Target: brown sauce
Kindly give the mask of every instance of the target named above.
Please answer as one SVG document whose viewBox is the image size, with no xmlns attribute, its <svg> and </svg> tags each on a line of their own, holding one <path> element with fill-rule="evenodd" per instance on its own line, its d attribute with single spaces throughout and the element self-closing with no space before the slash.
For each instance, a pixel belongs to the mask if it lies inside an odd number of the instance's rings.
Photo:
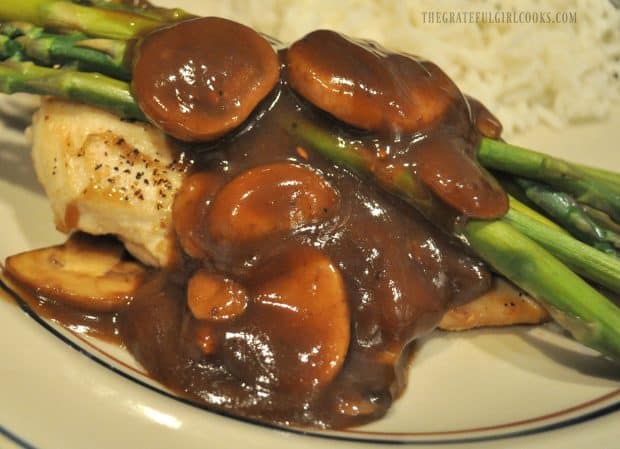
<svg viewBox="0 0 620 449">
<path fill-rule="evenodd" d="M 463 101 L 462 95 L 454 83 L 435 64 L 407 55 L 389 52 L 372 42 L 351 39 L 329 30 L 319 30 L 309 34 L 292 45 L 287 53 L 287 65 L 290 82 L 294 89 L 317 106 L 331 113 L 341 120 L 353 126 L 374 131 L 412 133 L 432 126 L 452 105 Z"/>
<path fill-rule="evenodd" d="M 392 129 L 381 120 L 394 124 L 401 112 L 385 112 L 397 103 L 381 99 L 375 126 L 341 117 L 349 126 L 333 119 L 331 105 L 313 106 L 292 90 L 285 70 L 279 85 L 268 95 L 239 130 L 204 148 L 194 148 L 194 175 L 188 179 L 174 207 L 175 228 L 186 258 L 176 269 L 151 273 L 129 306 L 114 315 L 94 315 L 104 322 L 113 316 L 113 326 L 94 324 L 93 329 L 120 335 L 120 340 L 154 378 L 184 395 L 220 411 L 278 424 L 338 428 L 358 425 L 383 416 L 405 386 L 405 371 L 413 339 L 433 329 L 448 308 L 474 298 L 489 289 L 492 277 L 486 267 L 445 232 L 469 216 L 498 216 L 505 208 L 505 196 L 497 185 L 490 184 L 473 159 L 480 134 L 499 134 L 501 127 L 478 102 L 473 107 L 438 68 L 403 55 L 387 55 L 326 33 L 313 35 L 309 52 L 316 61 L 319 47 L 330 48 L 317 71 L 344 70 L 351 83 L 359 87 L 368 74 L 371 84 L 382 76 L 376 61 L 367 63 L 379 75 L 363 73 L 367 65 L 343 62 L 352 53 L 364 58 L 388 58 L 391 71 L 406 70 L 407 85 L 423 79 L 422 88 L 416 87 L 416 102 L 449 92 L 432 118 L 416 119 L 413 128 L 404 122 Z M 375 164 L 387 171 L 405 169 L 422 178 L 432 195 L 444 202 L 443 222 L 430 223 L 407 203 L 385 192 L 381 187 L 323 158 L 287 130 L 300 121 L 311 121 L 348 142 L 356 142 L 371 153 Z M 188 282 L 198 273 L 206 273 L 209 292 L 188 307 Z M 36 303 L 37 310 L 65 323 L 84 323 L 86 318 L 53 306 Z M 364 97 L 356 107 L 373 109 L 363 91 L 355 90 L 352 98 Z M 401 95 L 393 85 L 381 85 L 389 95 Z M 218 297 L 215 303 L 196 313 L 202 302 Z M 234 291 L 230 301 L 242 299 L 242 303 L 227 303 L 224 295 Z M 283 64 L 288 60 L 286 52 L 280 53 Z"/>
<path fill-rule="evenodd" d="M 67 304 L 38 294 L 35 292 L 16 284 L 14 279 L 10 278 L 9 273 L 4 273 L 9 277 L 7 288 L 15 292 L 24 303 L 34 312 L 39 316 L 49 320 L 65 327 L 74 333 L 80 335 L 87 335 L 93 337 L 112 343 L 122 345 L 122 339 L 120 338 L 118 326 L 118 313 L 113 312 L 109 313 L 97 313 L 85 312 L 76 308 L 67 306 Z M 6 279 L 2 279 L 3 287 Z M 4 296 L 0 294 L 0 299 Z"/>
<path fill-rule="evenodd" d="M 238 126 L 246 119 L 259 102 L 276 85 L 279 75 L 279 66 L 276 53 L 268 42 L 252 29 L 226 19 L 214 17 L 207 17 L 189 20 L 176 27 L 163 28 L 154 32 L 138 46 L 133 72 L 132 87 L 141 109 L 152 122 L 157 124 L 169 134 L 181 140 L 211 140 L 221 136 Z M 201 42 L 205 48 L 198 52 L 189 40 Z"/>
</svg>

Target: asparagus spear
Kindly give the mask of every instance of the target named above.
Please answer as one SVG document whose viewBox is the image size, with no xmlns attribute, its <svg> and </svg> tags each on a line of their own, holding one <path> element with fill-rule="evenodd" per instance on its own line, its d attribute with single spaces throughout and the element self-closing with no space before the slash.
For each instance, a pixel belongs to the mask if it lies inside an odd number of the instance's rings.
<svg viewBox="0 0 620 449">
<path fill-rule="evenodd" d="M 0 38 L 0 59 L 14 57 L 21 60 L 26 59 L 49 66 L 58 64 L 63 65 L 68 64 L 77 66 L 77 70 L 84 71 L 98 72 L 123 80 L 130 80 L 129 64 L 126 60 L 126 42 L 112 39 L 93 39 L 80 33 L 64 35 L 45 32 L 41 28 L 17 23 L 19 24 L 3 24 L 0 28 L 0 35 L 7 35 Z"/>
<path fill-rule="evenodd" d="M 593 220 L 600 225 L 607 228 L 612 231 L 620 235 L 620 224 L 612 220 L 610 216 L 603 212 L 593 208 L 586 205 L 580 205 L 581 209 Z"/>
<path fill-rule="evenodd" d="M 19 53 L 20 49 L 19 45 L 17 44 L 11 39 L 8 36 L 0 35 L 0 60 L 2 60 L 11 57 Z"/>
<path fill-rule="evenodd" d="M 85 73 L 73 70 L 41 67 L 29 62 L 22 62 L 9 60 L 0 63 L 0 92 L 10 93 L 25 92 L 46 95 L 50 95 L 83 102 L 104 108 L 126 119 L 146 120 L 135 101 L 129 90 L 129 86 L 126 82 L 107 77 L 96 73 Z"/>
<path fill-rule="evenodd" d="M 511 197 L 511 208 L 504 218 L 505 221 L 543 246 L 590 279 L 607 287 L 611 290 L 620 293 L 620 261 L 574 239 L 558 226 Z M 425 188 L 409 171 L 403 171 L 397 179 L 383 178 L 373 162 L 374 156 L 363 148 L 344 144 L 341 139 L 330 135 L 315 124 L 297 121 L 288 126 L 290 133 L 304 140 L 314 150 L 331 160 L 343 165 L 360 174 L 371 177 L 387 190 L 399 196 L 411 204 L 430 220 L 434 220 L 437 214 L 436 209 L 438 205 L 434 202 Z M 469 241 L 474 249 L 476 242 Z M 468 224 L 464 229 L 467 237 Z"/>
<path fill-rule="evenodd" d="M 551 253 L 581 275 L 603 286 L 616 293 L 620 293 L 620 261 L 615 256 L 607 254 L 576 239 L 564 232 L 553 223 L 549 223 L 546 219 L 511 197 L 511 208 L 503 219 L 524 234 L 544 247 Z"/>
<path fill-rule="evenodd" d="M 380 185 L 411 204 L 431 221 L 438 224 L 446 223 L 449 219 L 451 213 L 444 205 L 436 199 L 430 190 L 415 177 L 411 176 L 409 172 L 402 170 L 395 173 L 381 170 L 380 165 L 374 164 L 376 156 L 370 151 L 362 147 L 345 145 L 338 137 L 325 132 L 318 126 L 313 123 L 305 121 L 299 121 L 282 125 L 288 127 L 290 133 L 302 138 L 314 149 L 328 159 L 339 162 L 351 170 L 364 174 L 372 174 L 374 180 Z"/>
<path fill-rule="evenodd" d="M 607 184 L 612 185 L 617 189 L 620 189 L 620 177 L 617 173 L 598 168 L 581 165 L 577 165 L 580 171 L 584 173 L 591 178 Z"/>
<path fill-rule="evenodd" d="M 528 198 L 564 228 L 576 237 L 602 251 L 614 256 L 618 256 L 617 250 L 620 249 L 620 235 L 603 227 L 590 218 L 570 195 L 555 190 L 541 183 L 523 179 L 517 179 L 517 183 L 523 188 Z"/>
<path fill-rule="evenodd" d="M 620 293 L 620 262 L 615 259 L 572 238 L 561 228 L 517 201 L 511 197 L 511 208 L 504 219 L 504 221 L 539 243 L 583 275 L 615 292 Z M 369 175 L 383 187 L 413 205 L 428 218 L 436 223 L 438 205 L 429 198 L 430 194 L 409 172 L 403 171 L 397 180 L 383 177 L 381 172 L 376 170 L 372 153 L 362 148 L 343 144 L 342 140 L 328 134 L 316 125 L 306 122 L 291 123 L 288 131 L 304 140 L 316 151 L 325 157 L 364 175 Z M 478 241 L 472 240 L 468 232 L 469 224 L 464 229 L 465 236 L 469 238 L 471 246 L 476 249 Z M 488 262 L 514 282 L 519 285 L 513 277 L 506 273 L 506 269 L 501 270 L 492 262 L 483 257 Z M 535 297 L 541 298 L 535 292 L 526 290 Z M 489 242 L 479 242 L 486 245 Z"/>
<path fill-rule="evenodd" d="M 164 22 L 126 11 L 116 11 L 108 9 L 85 6 L 73 3 L 69 0 L 1 0 L 0 5 L 0 21 L 19 21 L 28 22 L 41 27 L 81 32 L 90 36 L 125 40 L 138 37 L 145 33 L 162 26 Z"/>
<path fill-rule="evenodd" d="M 496 270 L 542 303 L 558 323 L 572 334 L 575 339 L 612 357 L 618 359 L 620 354 L 620 309 L 588 284 L 548 252 L 520 232 L 506 220 L 486 221 L 472 221 L 467 225 L 464 234 L 477 254 Z"/>
<path fill-rule="evenodd" d="M 123 11 L 142 15 L 148 18 L 165 22 L 174 22 L 197 17 L 180 8 L 163 8 L 154 6 L 146 2 L 136 5 L 131 2 L 119 0 L 72 0 L 76 3 L 84 5 L 104 8 L 119 11 Z"/>
<path fill-rule="evenodd" d="M 535 220 L 544 225 L 551 228 L 555 231 L 567 234 L 567 232 L 562 228 L 554 222 L 532 209 L 531 205 L 524 203 L 521 199 L 516 197 L 509 193 L 510 209 L 524 215 L 530 219 Z"/>
<path fill-rule="evenodd" d="M 539 180 L 549 184 L 561 190 L 574 195 L 576 200 L 608 213 L 615 220 L 620 222 L 620 175 L 567 162 L 542 153 L 537 152 L 483 137 L 478 152 L 478 159 L 485 167 L 507 172 L 522 177 Z"/>
</svg>

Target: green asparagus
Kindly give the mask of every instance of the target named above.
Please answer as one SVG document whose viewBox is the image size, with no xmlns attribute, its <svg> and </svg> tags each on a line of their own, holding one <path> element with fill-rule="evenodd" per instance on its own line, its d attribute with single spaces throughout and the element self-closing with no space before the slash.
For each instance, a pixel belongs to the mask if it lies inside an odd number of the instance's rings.
<svg viewBox="0 0 620 449">
<path fill-rule="evenodd" d="M 511 208 L 504 218 L 505 221 L 545 247 L 556 256 L 588 278 L 620 294 L 620 261 L 574 239 L 561 228 L 543 216 L 528 208 L 523 204 L 511 197 Z M 344 165 L 356 172 L 371 177 L 387 190 L 399 196 L 414 206 L 424 215 L 435 223 L 437 206 L 430 192 L 408 172 L 403 172 L 398 183 L 382 177 L 376 170 L 372 155 L 363 148 L 343 144 L 341 140 L 324 132 L 319 126 L 309 123 L 295 122 L 289 126 L 289 132 L 302 139 L 314 150 L 331 160 Z M 476 242 L 470 242 L 474 248 Z"/>
<path fill-rule="evenodd" d="M 376 182 L 393 193 L 409 202 L 427 218 L 435 223 L 445 223 L 450 214 L 448 209 L 432 195 L 431 191 L 415 177 L 409 175 L 406 171 L 402 170 L 396 173 L 391 173 L 381 170 L 380 165 L 374 163 L 376 159 L 375 155 L 369 150 L 359 146 L 344 145 L 338 137 L 325 132 L 316 124 L 306 121 L 300 122 L 288 123 L 282 125 L 288 128 L 290 133 L 302 138 L 314 149 L 330 160 L 337 161 L 358 173 L 371 174 Z"/>
<path fill-rule="evenodd" d="M 110 9 L 91 7 L 76 4 L 68 0 L 1 0 L 0 5 L 0 21 L 19 21 L 28 22 L 41 27 L 77 32 L 81 32 L 90 36 L 125 40 L 138 37 L 163 25 L 162 20 L 155 20 L 136 13 L 125 11 L 115 11 Z"/>
<path fill-rule="evenodd" d="M 48 66 L 69 64 L 76 67 L 79 71 L 97 72 L 124 80 L 129 80 L 131 75 L 126 58 L 126 43 L 122 41 L 109 39 L 94 39 L 79 33 L 61 35 L 49 33 L 40 28 L 17 23 L 0 26 L 0 35 L 5 35 L 0 38 L 0 59 L 10 58 L 33 61 Z"/>
<path fill-rule="evenodd" d="M 477 254 L 496 270 L 545 305 L 554 319 L 558 323 L 571 333 L 575 339 L 612 357 L 618 359 L 620 354 L 620 308 L 601 294 L 540 246 L 517 230 L 509 221 L 503 219 L 492 221 L 471 221 L 465 229 L 464 234 Z"/>
<path fill-rule="evenodd" d="M 529 150 L 495 140 L 483 138 L 478 151 L 478 159 L 485 167 L 506 172 L 523 177 L 542 181 L 573 195 L 578 202 L 587 204 L 607 213 L 616 221 L 620 220 L 620 175 L 567 162 L 542 153 Z"/>
<path fill-rule="evenodd" d="M 35 65 L 31 62 L 8 61 L 0 62 L 0 92 L 10 93 L 23 92 L 45 95 L 50 95 L 83 102 L 106 109 L 124 118 L 129 119 L 145 120 L 145 117 L 135 102 L 129 90 L 129 86 L 126 82 L 107 77 L 96 73 L 85 73 L 73 70 L 48 68 Z"/>
<path fill-rule="evenodd" d="M 605 287 L 611 291 L 620 294 L 620 261 L 613 255 L 607 254 L 580 241 L 575 239 L 552 223 L 546 222 L 546 219 L 530 209 L 526 212 L 527 208 L 511 197 L 511 208 L 503 219 L 524 234 L 544 247 L 555 256 L 584 277 Z"/>
<path fill-rule="evenodd" d="M 523 188 L 528 198 L 547 214 L 573 235 L 583 241 L 613 256 L 617 256 L 620 248 L 620 235 L 600 225 L 589 217 L 571 196 L 563 192 L 557 191 L 541 183 L 523 179 L 517 179 L 517 183 Z"/>
<path fill-rule="evenodd" d="M 576 339 L 613 357 L 620 358 L 620 309 L 538 244 L 523 234 L 523 228 L 514 226 L 516 212 L 510 210 L 504 219 L 491 221 L 471 220 L 462 229 L 462 234 L 474 251 L 493 268 L 547 306 L 556 318 Z M 386 189 L 407 201 L 428 217 L 432 215 L 433 202 L 428 199 L 423 186 L 408 172 L 403 172 L 398 183 L 377 177 L 368 154 L 356 147 L 343 144 L 341 140 L 331 137 L 320 128 L 312 124 L 296 122 L 289 126 L 289 132 L 305 141 L 311 148 L 327 158 L 363 175 L 371 177 Z M 596 266 L 605 255 L 593 249 L 600 257 L 593 259 L 583 258 L 584 271 L 593 270 L 598 281 L 604 281 L 620 292 L 620 266 L 615 259 L 611 258 L 615 264 L 599 273 Z M 564 233 L 542 223 L 538 220 L 531 219 L 530 225 L 540 222 L 540 229 L 533 235 L 543 235 L 542 230 L 546 231 L 545 238 L 553 237 L 562 241 L 560 248 L 578 261 L 584 255 L 571 253 L 576 249 L 560 239 L 565 237 L 579 244 Z M 526 214 L 518 214 L 521 219 Z M 410 191 L 407 186 L 414 186 Z"/>
<path fill-rule="evenodd" d="M 600 225 L 620 235 L 620 224 L 616 222 L 611 219 L 608 214 L 586 205 L 580 205 L 581 209 L 593 220 Z"/>
<path fill-rule="evenodd" d="M 191 14 L 184 10 L 179 8 L 166 8 L 156 7 L 145 2 L 137 6 L 130 2 L 115 0 L 72 0 L 76 3 L 89 6 L 93 6 L 102 8 L 139 14 L 148 18 L 165 22 L 174 22 L 189 19 L 197 16 Z"/>
</svg>

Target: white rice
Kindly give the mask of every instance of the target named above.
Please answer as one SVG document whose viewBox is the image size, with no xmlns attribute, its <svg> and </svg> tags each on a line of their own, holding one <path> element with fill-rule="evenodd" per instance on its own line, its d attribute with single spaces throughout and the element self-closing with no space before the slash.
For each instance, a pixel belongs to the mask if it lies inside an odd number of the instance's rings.
<svg viewBox="0 0 620 449">
<path fill-rule="evenodd" d="M 481 100 L 501 119 L 507 136 L 541 124 L 559 128 L 576 122 L 603 119 L 620 99 L 620 12 L 607 0 L 474 0 L 467 2 L 460 0 L 226 0 L 207 0 L 197 1 L 161 0 L 157 3 L 183 5 L 197 13 L 232 18 L 290 43 L 313 29 L 330 28 L 352 36 L 373 39 L 390 48 L 407 51 L 434 61 L 454 79 L 463 91 Z M 439 24 L 423 23 L 423 11 L 497 11 L 514 11 L 576 12 L 576 23 L 543 24 L 539 23 L 479 23 Z"/>
</svg>

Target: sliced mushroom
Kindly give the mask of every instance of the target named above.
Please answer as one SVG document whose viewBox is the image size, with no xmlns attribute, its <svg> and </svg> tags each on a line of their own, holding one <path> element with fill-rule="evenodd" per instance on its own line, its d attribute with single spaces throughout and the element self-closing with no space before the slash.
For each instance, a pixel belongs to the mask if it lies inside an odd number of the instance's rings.
<svg viewBox="0 0 620 449">
<path fill-rule="evenodd" d="M 194 258 L 200 259 L 206 257 L 207 254 L 202 246 L 201 226 L 202 222 L 202 218 L 206 210 L 206 206 L 222 183 L 221 177 L 214 173 L 206 171 L 201 171 L 190 176 L 184 181 L 181 188 L 177 194 L 174 201 L 172 213 L 173 221 L 176 233 L 180 243 L 185 253 Z"/>
<path fill-rule="evenodd" d="M 104 238 L 95 238 L 79 233 L 62 245 L 27 252 L 9 257 L 6 261 L 6 269 L 9 276 L 28 289 L 50 299 L 67 304 L 86 311 L 98 311 L 107 312 L 119 310 L 128 304 L 145 277 L 146 270 L 141 264 L 123 259 L 124 247 L 115 240 Z"/>
<path fill-rule="evenodd" d="M 508 196 L 493 176 L 462 150 L 465 145 L 460 139 L 440 138 L 426 142 L 415 150 L 414 156 L 420 178 L 441 200 L 450 205 L 463 214 L 469 217 L 485 219 L 492 219 L 500 217 L 508 211 Z"/>
<path fill-rule="evenodd" d="M 372 42 L 354 40 L 328 30 L 320 30 L 311 33 L 293 44 L 287 52 L 286 58 L 289 81 L 293 89 L 313 104 L 352 126 L 374 131 L 392 131 L 413 132 L 431 125 L 444 114 L 452 102 L 463 99 L 456 85 L 435 65 L 426 61 L 421 61 L 409 55 L 389 53 Z"/>
<path fill-rule="evenodd" d="M 332 380 L 340 370 L 347 354 L 350 337 L 350 315 L 344 283 L 340 272 L 328 257 L 319 250 L 308 247 L 295 247 L 267 261 L 253 273 L 248 285 L 252 293 L 256 316 L 263 318 L 255 324 L 267 338 L 259 338 L 262 349 L 256 355 L 268 354 L 279 359 L 278 363 L 269 362 L 256 364 L 263 367 L 272 366 L 280 372 L 264 373 L 264 377 L 276 379 L 280 390 L 298 393 L 305 393 L 322 388 Z"/>
<path fill-rule="evenodd" d="M 493 139 L 499 139 L 502 132 L 502 124 L 481 102 L 474 98 L 467 97 L 467 100 L 470 106 L 471 112 L 471 116 L 473 117 L 476 129 L 484 136 Z"/>
<path fill-rule="evenodd" d="M 208 141 L 218 138 L 241 124 L 274 87 L 279 79 L 279 61 L 273 48 L 263 37 L 250 28 L 232 21 L 215 17 L 207 17 L 180 22 L 168 27 L 157 30 L 145 38 L 139 46 L 134 62 L 132 88 L 141 109 L 152 122 L 174 137 L 186 141 Z"/>
<path fill-rule="evenodd" d="M 208 272 L 207 270 L 201 269 L 190 278 L 187 289 L 187 299 L 188 305 L 192 313 L 195 318 L 213 321 L 225 321 L 236 317 L 244 312 L 248 303 L 248 296 L 245 289 L 239 284 L 231 279 Z"/>
<path fill-rule="evenodd" d="M 211 237 L 217 241 L 240 242 L 256 240 L 274 233 L 293 230 L 306 225 L 321 222 L 332 215 L 338 203 L 337 193 L 321 175 L 306 167 L 290 163 L 275 163 L 254 168 L 244 172 L 222 188 L 211 204 L 207 218 L 208 229 Z"/>
</svg>

